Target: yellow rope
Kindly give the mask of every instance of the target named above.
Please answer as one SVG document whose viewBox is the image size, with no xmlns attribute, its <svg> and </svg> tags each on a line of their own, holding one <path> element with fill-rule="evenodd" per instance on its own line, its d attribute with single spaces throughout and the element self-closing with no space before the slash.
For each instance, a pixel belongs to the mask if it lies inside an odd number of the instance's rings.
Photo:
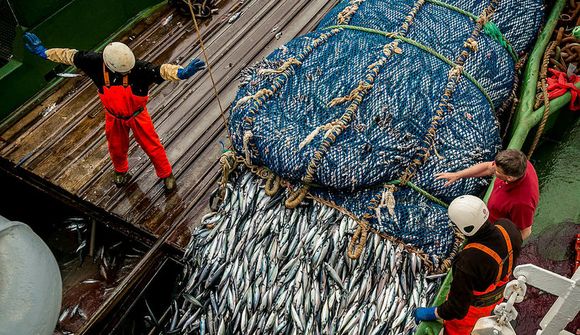
<svg viewBox="0 0 580 335">
<path fill-rule="evenodd" d="M 336 126 L 340 126 L 340 124 L 336 121 L 332 121 L 324 125 L 319 126 L 312 131 L 299 145 L 298 149 L 300 150 L 305 146 L 309 144 L 319 133 L 322 129 L 326 131 L 325 138 L 328 137 L 328 131 L 330 131 L 334 130 Z"/>
<path fill-rule="evenodd" d="M 295 192 L 291 192 L 290 196 L 286 199 L 285 204 L 286 207 L 290 209 L 296 208 L 304 199 L 308 193 L 308 189 L 305 185 Z"/>
<path fill-rule="evenodd" d="M 236 109 L 241 105 L 246 103 L 251 100 L 259 101 L 260 98 L 267 95 L 270 96 L 273 94 L 273 91 L 269 89 L 264 88 L 256 92 L 255 94 L 246 96 L 239 99 L 236 104 L 234 108 L 235 109 Z"/>
<path fill-rule="evenodd" d="M 478 50 L 478 44 L 476 40 L 474 38 L 470 37 L 464 43 L 464 47 L 466 47 L 475 52 Z"/>
<path fill-rule="evenodd" d="M 243 139 L 243 148 L 245 155 L 245 157 L 247 164 L 251 164 L 251 155 L 249 146 L 249 142 L 253 135 L 252 131 L 250 130 L 248 130 L 244 132 Z"/>
<path fill-rule="evenodd" d="M 368 236 L 369 229 L 368 225 L 359 223 L 357 228 L 351 238 L 347 251 L 347 255 L 352 259 L 358 259 L 362 252 L 366 243 Z"/>
<path fill-rule="evenodd" d="M 220 157 L 219 162 L 222 168 L 222 175 L 219 182 L 219 191 L 220 189 L 219 198 L 219 203 L 222 203 L 225 197 L 226 187 L 230 175 L 232 171 L 234 171 L 237 165 L 236 157 L 234 151 L 227 151 Z"/>
<path fill-rule="evenodd" d="M 359 94 L 372 88 L 372 85 L 366 83 L 362 81 L 361 81 L 357 87 L 351 91 L 349 95 L 348 96 L 340 97 L 331 100 L 327 105 L 327 107 L 333 107 L 339 104 L 341 104 L 345 102 L 354 100 Z"/>
<path fill-rule="evenodd" d="M 351 0 L 349 6 L 345 7 L 343 11 L 338 14 L 337 20 L 338 24 L 343 24 L 348 23 L 354 14 L 358 11 L 359 7 L 360 4 L 366 0 Z"/>
<path fill-rule="evenodd" d="M 264 188 L 265 192 L 265 194 L 272 197 L 273 196 L 277 194 L 280 189 L 281 185 L 280 186 L 281 179 L 279 176 L 272 172 L 270 172 L 270 174 L 266 180 L 266 183 Z"/>
<path fill-rule="evenodd" d="M 545 107 L 543 116 L 535 136 L 527 156 L 529 160 L 536 148 L 540 138 L 543 133 L 548 117 L 550 113 L 550 103 L 547 86 L 546 79 L 549 60 L 557 45 L 557 41 L 553 41 L 548 47 L 544 55 L 542 64 L 541 69 L 541 88 Z"/>
<path fill-rule="evenodd" d="M 228 126 L 227 125 L 227 119 L 221 104 L 215 82 L 213 76 L 211 67 L 208 56 L 207 56 L 204 44 L 198 24 L 192 7 L 191 0 L 187 0 L 190 11 L 194 24 L 197 34 L 200 45 L 204 59 L 208 69 L 208 71 L 212 85 L 213 91 L 219 106 L 220 112 L 224 127 L 226 130 L 229 142 L 230 142 L 230 146 L 233 144 Z"/>
<path fill-rule="evenodd" d="M 258 70 L 258 73 L 263 75 L 278 74 L 285 72 L 290 66 L 295 65 L 301 65 L 302 63 L 297 59 L 293 57 L 291 58 L 290 58 L 286 61 L 277 69 L 276 70 L 272 69 L 262 69 Z"/>
</svg>

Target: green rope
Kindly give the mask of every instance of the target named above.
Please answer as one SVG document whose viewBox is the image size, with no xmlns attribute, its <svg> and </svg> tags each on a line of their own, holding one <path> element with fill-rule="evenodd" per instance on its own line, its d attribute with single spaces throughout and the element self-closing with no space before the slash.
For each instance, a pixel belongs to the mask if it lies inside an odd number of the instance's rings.
<svg viewBox="0 0 580 335">
<path fill-rule="evenodd" d="M 449 206 L 448 204 L 434 196 L 429 193 L 415 184 L 409 181 L 408 181 L 406 185 L 407 186 L 416 191 L 428 199 L 446 208 Z M 302 184 L 306 185 L 311 188 L 317 188 L 321 189 L 326 187 L 319 184 L 313 183 L 306 183 L 302 182 Z M 400 180 L 396 179 L 385 183 L 387 185 L 402 185 Z"/>
<path fill-rule="evenodd" d="M 513 48 L 499 29 L 496 24 L 489 20 L 484 26 L 484 33 L 497 42 L 507 51 L 516 63 L 519 59 Z M 478 17 L 474 14 L 452 5 L 438 0 L 426 0 L 426 1 L 438 6 L 449 9 L 468 17 L 474 21 L 477 21 Z"/>
<path fill-rule="evenodd" d="M 426 0 L 426 1 L 438 6 L 446 8 L 455 11 L 476 21 L 478 18 L 475 14 L 471 13 L 453 5 L 437 0 Z"/>
<path fill-rule="evenodd" d="M 415 184 L 409 181 L 403 186 L 408 186 L 412 189 L 416 191 L 428 199 L 446 208 L 448 208 L 449 205 L 426 191 L 419 187 Z M 385 183 L 388 185 L 401 185 L 401 181 L 398 179 Z"/>
<path fill-rule="evenodd" d="M 452 67 L 458 67 L 455 63 L 443 55 L 431 48 L 416 41 L 406 37 L 400 36 L 399 34 L 390 32 L 385 32 L 369 28 L 349 25 L 337 25 L 324 28 L 325 29 L 341 29 L 341 28 L 360 31 L 370 33 L 381 35 L 393 39 L 397 39 L 406 43 L 414 46 L 424 51 L 429 53 L 438 58 Z M 495 111 L 495 107 L 490 96 L 488 94 L 486 90 L 481 86 L 477 80 L 466 71 L 461 71 L 462 75 L 472 82 L 485 96 L 493 111 Z"/>
<path fill-rule="evenodd" d="M 577 26 L 573 29 L 572 34 L 576 39 L 580 38 L 580 26 Z"/>
<path fill-rule="evenodd" d="M 488 21 L 484 26 L 484 33 L 489 36 L 493 39 L 497 41 L 500 45 L 506 49 L 514 61 L 516 62 L 518 61 L 518 57 L 515 52 L 513 48 L 505 38 L 495 23 Z"/>
</svg>

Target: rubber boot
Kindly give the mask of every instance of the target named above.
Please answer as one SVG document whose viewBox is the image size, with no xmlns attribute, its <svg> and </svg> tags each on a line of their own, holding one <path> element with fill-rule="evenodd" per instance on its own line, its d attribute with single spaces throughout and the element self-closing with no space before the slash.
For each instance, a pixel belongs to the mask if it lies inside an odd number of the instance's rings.
<svg viewBox="0 0 580 335">
<path fill-rule="evenodd" d="M 124 173 L 122 173 L 115 171 L 115 173 L 113 181 L 114 182 L 116 186 L 120 187 L 126 184 L 127 184 L 131 177 L 131 176 L 128 172 Z"/>
<path fill-rule="evenodd" d="M 164 178 L 163 179 L 165 191 L 166 193 L 170 193 L 173 192 L 176 187 L 176 180 L 172 172 L 168 177 Z"/>
</svg>

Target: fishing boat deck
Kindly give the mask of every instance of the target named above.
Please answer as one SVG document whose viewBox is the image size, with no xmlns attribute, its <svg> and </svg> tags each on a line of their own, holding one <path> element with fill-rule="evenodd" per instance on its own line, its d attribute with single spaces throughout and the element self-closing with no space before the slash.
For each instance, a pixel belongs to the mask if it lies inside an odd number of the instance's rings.
<svg viewBox="0 0 580 335">
<path fill-rule="evenodd" d="M 88 214 L 134 238 L 150 243 L 174 225 L 179 225 L 168 242 L 182 251 L 189 238 L 189 230 L 208 210 L 209 196 L 220 173 L 219 160 L 222 142 L 227 144 L 227 137 L 217 100 L 214 95 L 208 70 L 186 81 L 161 83 L 150 90 L 149 111 L 172 164 L 178 184 L 177 190 L 170 195 L 166 195 L 149 159 L 138 145 L 132 139 L 129 151 L 130 173 L 134 176 L 128 185 L 118 188 L 112 183 L 113 171 L 108 154 L 103 125 L 104 111 L 93 86 L 87 76 L 63 80 L 49 93 L 38 96 L 36 100 L 22 107 L 0 127 L 0 168 L 46 192 L 83 210 Z M 210 19 L 200 21 L 200 28 L 222 106 L 226 110 L 233 100 L 238 86 L 237 77 L 242 69 L 254 63 L 294 37 L 313 29 L 322 17 L 337 1 L 313 0 L 272 0 L 224 1 L 219 2 L 219 12 Z M 192 57 L 202 57 L 192 19 L 181 15 L 171 8 L 165 7 L 129 30 L 120 40 L 127 43 L 135 52 L 136 57 L 156 63 L 185 63 Z"/>
</svg>

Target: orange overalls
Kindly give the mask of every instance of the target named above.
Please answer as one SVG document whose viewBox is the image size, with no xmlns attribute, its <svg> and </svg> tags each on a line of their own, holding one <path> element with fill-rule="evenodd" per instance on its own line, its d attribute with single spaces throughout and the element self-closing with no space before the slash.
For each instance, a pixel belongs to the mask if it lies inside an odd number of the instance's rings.
<svg viewBox="0 0 580 335">
<path fill-rule="evenodd" d="M 507 247 L 508 255 L 508 265 L 507 272 L 502 279 L 503 266 L 505 261 L 497 253 L 481 243 L 470 243 L 464 247 L 464 250 L 472 248 L 478 249 L 492 257 L 498 265 L 498 272 L 496 281 L 492 284 L 483 292 L 477 291 L 473 291 L 474 296 L 474 300 L 469 308 L 467 315 L 463 319 L 444 321 L 444 327 L 445 331 L 444 334 L 449 335 L 469 335 L 478 319 L 482 317 L 490 316 L 494 308 L 503 301 L 503 293 L 504 287 L 509 280 L 513 269 L 513 253 L 511 241 L 507 232 L 502 226 L 496 225 L 495 227 L 499 229 L 503 237 Z"/>
<path fill-rule="evenodd" d="M 111 86 L 108 73 L 103 62 L 104 85 L 103 94 L 99 92 L 99 96 L 107 112 L 105 116 L 105 130 L 109 151 L 115 171 L 121 173 L 127 173 L 128 167 L 129 129 L 133 131 L 135 139 L 152 161 L 158 178 L 166 178 L 171 174 L 172 170 L 164 148 L 155 130 L 146 106 L 149 96 L 135 96 L 128 82 L 128 75 L 123 75 L 123 85 Z"/>
</svg>

